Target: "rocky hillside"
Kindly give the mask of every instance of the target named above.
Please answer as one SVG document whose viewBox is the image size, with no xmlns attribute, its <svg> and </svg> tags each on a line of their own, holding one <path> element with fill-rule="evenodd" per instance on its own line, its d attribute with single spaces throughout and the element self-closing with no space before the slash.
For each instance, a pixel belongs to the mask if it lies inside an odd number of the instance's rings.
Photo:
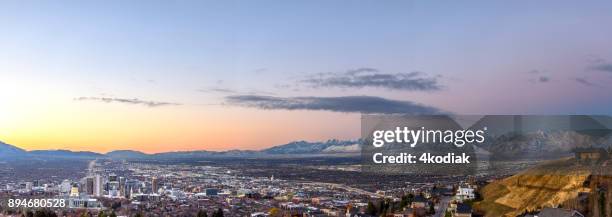
<svg viewBox="0 0 612 217">
<path fill-rule="evenodd" d="M 481 189 L 482 201 L 475 204 L 476 209 L 485 211 L 487 216 L 516 216 L 527 210 L 536 210 L 543 207 L 556 207 L 576 198 L 580 192 L 588 192 L 592 191 L 585 184 L 591 174 L 590 169 L 586 166 L 576 163 L 573 158 L 566 158 L 560 160 L 552 161 L 516 175 L 494 182 Z"/>
</svg>

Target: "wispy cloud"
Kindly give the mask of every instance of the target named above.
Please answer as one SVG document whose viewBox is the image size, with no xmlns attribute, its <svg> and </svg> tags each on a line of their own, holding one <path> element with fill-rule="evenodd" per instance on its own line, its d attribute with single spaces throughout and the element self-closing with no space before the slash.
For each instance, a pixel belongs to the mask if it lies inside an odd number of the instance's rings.
<svg viewBox="0 0 612 217">
<path fill-rule="evenodd" d="M 601 71 L 608 72 L 612 73 L 612 63 L 607 63 L 601 62 L 597 64 L 592 66 L 591 69 L 598 71 Z"/>
<path fill-rule="evenodd" d="M 125 98 L 101 97 L 78 97 L 80 98 L 76 98 L 73 100 L 80 101 L 96 101 L 108 103 L 122 103 L 126 104 L 143 105 L 150 107 L 171 106 L 176 106 L 181 105 L 183 104 L 170 102 L 152 101 L 142 100 L 135 98 L 131 99 Z"/>
<path fill-rule="evenodd" d="M 529 79 L 530 82 L 535 83 L 547 83 L 551 81 L 552 80 L 550 76 L 546 75 L 543 74 L 543 71 L 535 69 L 527 72 L 530 76 L 538 76 L 535 78 Z"/>
<path fill-rule="evenodd" d="M 198 89 L 199 92 L 216 93 L 236 93 L 237 91 L 231 89 L 225 88 L 210 88 L 206 89 Z"/>
<path fill-rule="evenodd" d="M 257 68 L 259 69 L 255 69 L 254 72 L 258 74 L 267 72 L 269 70 L 266 68 Z"/>
<path fill-rule="evenodd" d="M 585 78 L 576 77 L 576 78 L 572 79 L 576 82 L 582 85 L 589 86 L 595 86 L 597 85 L 589 81 Z"/>
<path fill-rule="evenodd" d="M 276 97 L 261 95 L 234 95 L 226 97 L 227 104 L 231 105 L 272 110 L 321 110 L 337 112 L 358 113 L 372 113 L 391 114 L 395 113 L 410 114 L 440 114 L 445 113 L 436 108 L 408 101 L 403 101 L 387 99 L 379 97 L 367 96 L 353 96 L 331 97 Z"/>
<path fill-rule="evenodd" d="M 543 83 L 549 82 L 550 80 L 550 78 L 546 76 L 541 76 L 538 78 L 538 82 Z"/>
<path fill-rule="evenodd" d="M 403 72 L 397 73 L 389 73 L 381 72 L 374 68 L 357 68 L 359 69 L 349 70 L 344 72 L 334 73 L 321 73 L 309 76 L 305 79 L 298 82 L 314 88 L 325 87 L 350 88 L 382 88 L 392 90 L 415 91 L 431 91 L 440 90 L 441 86 L 438 81 L 439 76 L 427 76 L 426 73 L 420 72 L 411 72 L 407 73 Z"/>
<path fill-rule="evenodd" d="M 240 90 L 233 89 L 227 88 L 220 88 L 216 87 L 218 88 L 212 88 L 200 89 L 196 90 L 199 92 L 217 94 L 226 96 L 231 94 L 232 95 L 258 95 L 262 94 L 269 95 L 275 95 L 275 93 L 264 91 L 254 89 Z"/>
</svg>

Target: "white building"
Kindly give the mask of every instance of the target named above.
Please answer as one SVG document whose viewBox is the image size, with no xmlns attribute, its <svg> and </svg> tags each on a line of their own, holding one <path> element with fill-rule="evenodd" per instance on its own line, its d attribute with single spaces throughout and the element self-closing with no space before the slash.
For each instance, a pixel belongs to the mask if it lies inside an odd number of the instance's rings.
<svg viewBox="0 0 612 217">
<path fill-rule="evenodd" d="M 25 182 L 25 190 L 28 191 L 32 191 L 33 187 L 33 183 L 31 182 Z"/>
<path fill-rule="evenodd" d="M 71 190 L 72 186 L 72 185 L 70 180 L 63 180 L 60 186 L 60 192 L 65 195 L 69 194 Z"/>
<path fill-rule="evenodd" d="M 94 178 L 94 195 L 99 197 L 103 195 L 103 185 L 102 181 L 103 181 L 101 176 L 100 175 L 96 175 Z"/>
<path fill-rule="evenodd" d="M 456 199 L 460 201 L 469 200 L 475 199 L 474 189 L 469 187 L 459 187 L 455 196 Z"/>
<path fill-rule="evenodd" d="M 78 197 L 76 198 L 69 198 L 68 203 L 68 207 L 73 208 L 102 208 L 102 204 L 98 201 L 96 199 L 90 198 L 82 198 Z"/>
</svg>

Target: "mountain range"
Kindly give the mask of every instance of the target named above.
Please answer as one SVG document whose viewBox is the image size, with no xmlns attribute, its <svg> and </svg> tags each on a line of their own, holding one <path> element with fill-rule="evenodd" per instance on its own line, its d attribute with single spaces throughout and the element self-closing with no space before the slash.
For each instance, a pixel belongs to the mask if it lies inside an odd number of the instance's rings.
<svg viewBox="0 0 612 217">
<path fill-rule="evenodd" d="M 612 118 L 605 116 L 586 116 L 582 115 L 566 116 L 532 116 L 496 115 L 494 116 L 487 116 L 471 121 L 466 118 L 453 119 L 449 117 L 439 117 L 434 121 L 428 118 L 426 123 L 433 124 L 430 128 L 457 129 L 465 128 L 474 129 L 487 129 L 487 140 L 481 144 L 477 144 L 479 152 L 488 155 L 490 159 L 541 158 L 550 158 L 569 155 L 574 148 L 591 147 L 612 148 Z M 0 159 L 26 157 L 34 156 L 43 158 L 47 157 L 70 158 L 114 158 L 119 159 L 148 158 L 152 159 L 165 158 L 192 158 L 255 157 L 293 155 L 316 155 L 359 154 L 361 150 L 361 140 L 337 140 L 333 139 L 321 142 L 296 141 L 261 150 L 195 151 L 183 151 L 149 154 L 132 150 L 117 150 L 106 153 L 86 152 L 78 152 L 66 150 L 43 150 L 27 151 L 11 145 L 0 142 Z"/>
<path fill-rule="evenodd" d="M 28 153 L 24 150 L 14 146 L 6 144 L 0 141 L 0 157 L 5 158 L 7 157 L 25 154 Z"/>
<path fill-rule="evenodd" d="M 357 154 L 360 150 L 359 140 L 337 140 L 334 139 L 322 142 L 297 141 L 257 151 L 253 150 L 204 151 L 206 150 L 168 152 L 149 154 L 133 150 L 117 150 L 106 153 L 100 153 L 85 151 L 55 150 L 40 150 L 26 151 L 15 146 L 4 143 L 0 141 L 0 158 L 4 159 L 11 158 L 36 157 L 47 158 L 51 157 L 56 158 L 79 158 L 86 159 L 103 158 L 126 159 L 154 159 L 191 158 L 252 157 L 275 155 L 333 154 Z"/>
</svg>

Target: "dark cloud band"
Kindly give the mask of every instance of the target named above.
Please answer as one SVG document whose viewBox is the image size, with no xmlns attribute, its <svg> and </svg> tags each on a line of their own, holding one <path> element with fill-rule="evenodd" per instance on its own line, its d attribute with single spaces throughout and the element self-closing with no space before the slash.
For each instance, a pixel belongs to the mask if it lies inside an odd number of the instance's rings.
<svg viewBox="0 0 612 217">
<path fill-rule="evenodd" d="M 589 81 L 585 78 L 575 77 L 577 78 L 572 79 L 576 82 L 582 85 L 589 86 L 595 86 L 595 84 Z"/>
<path fill-rule="evenodd" d="M 127 104 L 144 105 L 150 107 L 171 106 L 175 106 L 180 105 L 182 104 L 169 102 L 151 101 L 141 100 L 136 98 L 132 99 L 122 98 L 100 97 L 78 97 L 80 98 L 75 98 L 76 101 L 98 101 L 108 103 L 122 103 Z"/>
<path fill-rule="evenodd" d="M 608 72 L 612 73 L 612 64 L 610 63 L 602 63 L 597 65 L 596 65 L 592 67 L 592 69 L 600 71 Z"/>
<path fill-rule="evenodd" d="M 302 83 L 312 87 L 327 87 L 350 88 L 364 88 L 368 87 L 375 88 L 382 88 L 392 90 L 417 91 L 432 91 L 441 89 L 441 86 L 438 81 L 438 77 L 427 77 L 425 73 L 420 72 L 400 73 L 384 73 L 380 72 L 376 69 L 370 68 L 361 68 L 340 73 L 324 73 L 309 77 L 300 81 Z"/>
<path fill-rule="evenodd" d="M 367 96 L 320 97 L 277 97 L 258 95 L 235 95 L 226 97 L 226 102 L 231 105 L 264 109 L 277 110 L 318 110 L 353 113 L 369 113 L 392 114 L 442 114 L 443 112 L 436 108 L 427 106 L 412 102 L 387 99 L 379 97 Z"/>
</svg>

